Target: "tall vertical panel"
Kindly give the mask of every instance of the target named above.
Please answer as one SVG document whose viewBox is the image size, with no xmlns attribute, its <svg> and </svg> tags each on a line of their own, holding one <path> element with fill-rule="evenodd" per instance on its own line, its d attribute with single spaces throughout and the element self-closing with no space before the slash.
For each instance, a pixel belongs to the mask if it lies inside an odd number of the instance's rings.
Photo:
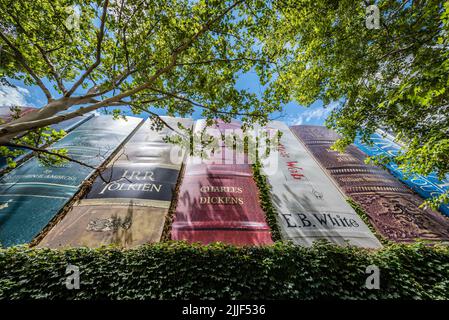
<svg viewBox="0 0 449 320">
<path fill-rule="evenodd" d="M 293 126 L 292 130 L 300 138 L 315 157 L 327 170 L 344 192 L 352 198 L 364 209 L 373 225 L 385 238 L 398 242 L 409 242 L 419 239 L 449 241 L 449 220 L 440 214 L 429 209 L 418 208 L 423 200 L 386 171 L 381 168 L 363 163 L 367 155 L 351 144 L 344 153 L 331 150 L 331 146 L 338 137 L 338 135 L 324 127 L 314 126 Z"/>
<path fill-rule="evenodd" d="M 277 146 L 278 151 L 277 170 L 266 175 L 271 186 L 273 203 L 278 213 L 278 220 L 284 239 L 291 240 L 297 244 L 310 246 L 315 240 L 323 239 L 337 244 L 344 245 L 348 243 L 357 246 L 371 248 L 378 248 L 382 245 L 344 198 L 342 194 L 309 153 L 303 144 L 298 140 L 283 122 L 273 121 L 268 124 L 269 128 L 281 131 L 282 135 Z"/>
<path fill-rule="evenodd" d="M 199 242 L 205 244 L 213 242 L 221 242 L 238 245 L 262 245 L 272 243 L 270 230 L 266 222 L 264 213 L 260 206 L 257 187 L 252 176 L 252 170 L 247 158 L 243 153 L 235 151 L 220 142 L 214 153 L 206 160 L 193 156 L 189 157 L 186 165 L 185 172 L 180 189 L 174 222 L 172 226 L 172 240 L 185 240 L 189 242 Z M 219 122 L 213 128 L 224 134 L 226 130 L 240 129 L 240 125 L 236 122 L 228 123 Z M 205 126 L 205 122 L 200 120 L 196 123 L 195 132 L 200 132 Z"/>
<path fill-rule="evenodd" d="M 66 162 L 58 166 L 47 166 L 39 162 L 35 157 L 24 163 L 14 170 L 0 178 L 0 244 L 7 246 L 30 242 L 48 223 L 76 193 L 84 179 L 93 173 L 93 169 L 73 162 Z M 99 116 L 85 122 L 62 139 L 54 144 L 50 149 L 67 148 L 69 156 L 96 168 L 103 163 L 139 124 L 143 120 L 136 118 L 128 117 L 127 121 L 123 120 L 115 120 L 110 116 Z"/>
<path fill-rule="evenodd" d="M 7 123 L 13 120 L 13 115 L 11 111 L 11 108 L 7 106 L 0 106 L 0 124 L 5 123 Z M 34 112 L 38 110 L 37 108 L 29 107 L 21 107 L 19 112 L 18 113 L 19 117 L 21 117 L 27 114 L 27 113 Z M 7 159 L 4 157 L 0 157 L 0 170 L 6 169 L 7 165 Z M 26 154 L 30 154 L 32 152 L 30 151 L 24 151 L 27 152 L 23 155 L 19 156 L 13 160 L 17 161 L 23 158 Z M 8 148 L 11 150 L 24 150 L 22 149 L 16 149 Z"/>
<path fill-rule="evenodd" d="M 83 115 L 78 117 L 67 120 L 51 126 L 51 128 L 57 131 L 63 130 L 67 132 L 69 132 L 77 127 L 95 115 L 91 113 L 89 114 Z M 0 157 L 0 169 L 2 169 L 6 168 L 7 164 L 6 158 L 4 157 Z M 23 159 L 27 155 L 31 153 L 31 151 L 25 149 L 25 153 L 21 155 L 14 159 L 15 161 L 19 161 Z M 38 109 L 30 108 L 32 112 L 33 111 Z M 29 110 L 25 113 L 30 112 Z"/>
<path fill-rule="evenodd" d="M 5 122 L 9 122 L 13 120 L 13 116 L 11 112 L 11 108 L 8 106 L 0 106 L 0 123 Z M 18 115 L 21 117 L 27 114 L 28 113 L 37 111 L 39 109 L 32 107 L 21 107 Z"/>
<path fill-rule="evenodd" d="M 50 126 L 52 130 L 53 129 L 57 131 L 63 130 L 68 133 L 69 132 L 76 128 L 80 125 L 88 120 L 93 117 L 94 117 L 94 113 L 89 113 L 84 115 L 83 115 L 70 119 L 61 122 Z"/>
<path fill-rule="evenodd" d="M 398 165 L 392 162 L 386 165 L 386 166 L 392 174 L 402 181 L 421 196 L 426 199 L 438 196 L 449 191 L 449 175 L 443 180 L 439 180 L 435 173 L 428 176 L 418 175 L 420 174 L 407 175 L 403 173 L 401 169 L 399 169 Z M 389 156 L 395 156 L 400 152 L 401 148 L 400 146 L 389 138 L 383 136 L 379 133 L 374 133 L 371 137 L 372 145 L 368 145 L 362 142 L 360 138 L 357 138 L 354 144 L 369 156 L 380 156 L 384 155 Z M 439 209 L 447 216 L 449 216 L 449 205 L 443 203 Z"/>
<path fill-rule="evenodd" d="M 123 247 L 132 247 L 143 243 L 156 242 L 160 240 L 166 218 L 172 199 L 184 156 L 184 152 L 178 146 L 165 142 L 164 138 L 175 133 L 165 126 L 160 132 L 152 129 L 152 120 L 148 119 L 137 131 L 110 162 L 100 178 L 96 179 L 86 197 L 74 206 L 66 215 L 45 237 L 41 242 L 40 246 L 60 247 L 67 246 L 85 246 L 94 247 L 113 243 Z M 193 120 L 180 118 L 162 117 L 172 128 L 177 128 L 177 122 L 182 123 L 184 127 L 191 127 Z"/>
</svg>

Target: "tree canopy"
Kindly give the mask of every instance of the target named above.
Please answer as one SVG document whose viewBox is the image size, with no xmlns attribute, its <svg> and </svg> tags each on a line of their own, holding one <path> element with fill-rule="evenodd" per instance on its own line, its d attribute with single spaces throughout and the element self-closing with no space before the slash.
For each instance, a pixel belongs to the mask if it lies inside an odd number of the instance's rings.
<svg viewBox="0 0 449 320">
<path fill-rule="evenodd" d="M 270 64 L 268 57 L 262 54 L 251 32 L 257 25 L 257 21 L 251 17 L 250 11 L 258 12 L 265 6 L 264 1 L 245 0 L 229 1 L 187 1 L 143 0 L 90 1 L 86 0 L 24 1 L 0 0 L 0 12 L 2 19 L 0 26 L 0 40 L 3 66 L 1 76 L 23 80 L 26 85 L 38 85 L 47 98 L 47 103 L 37 112 L 22 117 L 0 127 L 1 136 L 0 143 L 4 145 L 26 131 L 44 127 L 100 108 L 129 105 L 134 113 L 148 112 L 154 116 L 155 109 L 165 109 L 169 115 L 185 116 L 191 113 L 195 107 L 203 109 L 203 117 L 210 118 L 216 117 L 227 118 L 238 116 L 264 121 L 269 113 L 279 107 L 279 103 L 257 98 L 255 94 L 234 88 L 240 73 L 256 69 L 259 73 Z M 51 83 L 57 94 L 52 94 L 46 83 Z M 82 106 L 60 115 L 75 106 Z"/>
<path fill-rule="evenodd" d="M 382 0 L 378 1 L 326 0 L 322 1 L 300 0 L 279 0 L 277 12 L 273 12 L 271 31 L 259 30 L 258 36 L 263 38 L 265 52 L 282 62 L 280 75 L 270 88 L 281 96 L 283 101 L 295 100 L 306 107 L 320 99 L 326 104 L 339 102 L 327 120 L 327 125 L 341 134 L 342 138 L 334 147 L 341 150 L 354 141 L 355 136 L 360 134 L 365 142 L 376 129 L 383 128 L 396 135 L 407 148 L 393 159 L 374 159 L 378 162 L 395 160 L 406 173 L 417 173 L 425 175 L 435 171 L 442 180 L 449 171 L 449 20 L 449 2 L 433 0 L 423 1 Z M 379 24 L 377 28 L 367 28 L 366 21 L 372 16 L 367 6 L 375 3 L 379 11 Z M 447 194 L 438 199 L 448 201 Z"/>
</svg>

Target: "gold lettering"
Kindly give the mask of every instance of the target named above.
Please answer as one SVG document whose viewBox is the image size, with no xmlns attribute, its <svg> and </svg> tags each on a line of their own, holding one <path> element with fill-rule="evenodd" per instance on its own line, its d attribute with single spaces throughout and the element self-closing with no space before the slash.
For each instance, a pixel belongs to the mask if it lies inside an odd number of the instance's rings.
<svg viewBox="0 0 449 320">
<path fill-rule="evenodd" d="M 202 204 L 225 205 L 245 204 L 242 198 L 230 197 L 200 197 L 199 199 L 199 203 Z"/>
<path fill-rule="evenodd" d="M 227 186 L 201 186 L 200 188 L 200 192 L 206 193 L 210 192 L 217 193 L 243 193 L 243 187 Z"/>
</svg>

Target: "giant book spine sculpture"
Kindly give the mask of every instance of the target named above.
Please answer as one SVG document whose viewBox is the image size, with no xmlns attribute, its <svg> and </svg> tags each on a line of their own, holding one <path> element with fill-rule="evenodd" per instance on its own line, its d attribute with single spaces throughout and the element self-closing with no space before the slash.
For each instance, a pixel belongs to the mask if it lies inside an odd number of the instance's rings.
<svg viewBox="0 0 449 320">
<path fill-rule="evenodd" d="M 110 162 L 102 173 L 94 182 L 91 189 L 87 194 L 85 198 L 75 204 L 62 220 L 49 232 L 39 245 L 52 247 L 71 246 L 84 246 L 95 247 L 113 243 L 123 247 L 132 247 L 140 244 L 159 241 L 170 205 L 184 156 L 184 152 L 177 146 L 164 141 L 165 137 L 174 134 L 171 129 L 165 127 L 159 131 L 152 128 L 152 120 L 148 119 L 137 131 Z M 193 122 L 189 119 L 162 117 L 171 128 L 177 128 L 178 121 L 185 127 L 191 127 Z"/>
<path fill-rule="evenodd" d="M 17 117 L 21 117 L 29 113 L 35 112 L 39 109 L 32 107 L 25 107 L 17 108 L 15 113 L 10 107 L 4 106 L 0 106 L 0 124 L 9 122 L 13 120 Z M 0 170 L 7 169 L 7 158 L 0 155 Z M 32 152 L 28 150 L 24 150 L 24 154 L 21 155 L 14 158 L 14 161 L 18 161 L 22 159 L 27 155 Z M 12 148 L 8 148 L 11 150 L 22 150 L 24 149 Z"/>
<path fill-rule="evenodd" d="M 352 144 L 342 153 L 330 149 L 331 145 L 338 139 L 338 135 L 325 127 L 315 126 L 292 126 L 292 130 L 302 141 L 314 156 L 329 173 L 346 194 L 352 198 L 362 207 L 369 217 L 371 223 L 381 235 L 390 240 L 398 242 L 411 242 L 418 239 L 449 241 L 449 220 L 440 214 L 429 209 L 422 209 L 418 206 L 424 201 L 384 169 L 374 166 L 365 164 L 366 155 Z"/>
<path fill-rule="evenodd" d="M 264 213 L 260 206 L 257 187 L 252 176 L 252 169 L 245 154 L 228 146 L 222 141 L 218 140 L 218 143 L 207 159 L 202 159 L 197 156 L 190 156 L 187 161 L 185 172 L 180 189 L 174 222 L 172 226 L 172 240 L 185 240 L 189 242 L 199 242 L 205 244 L 213 242 L 221 242 L 238 245 L 260 245 L 272 243 L 270 230 L 266 222 Z M 227 123 L 219 122 L 214 128 L 221 134 L 227 131 L 240 130 L 240 126 L 237 122 Z M 198 133 L 205 129 L 205 122 L 200 120 L 196 124 L 194 132 Z"/>
<path fill-rule="evenodd" d="M 93 117 L 94 117 L 94 113 L 89 113 L 84 115 L 83 115 L 70 119 L 66 120 L 54 125 L 50 126 L 50 128 L 55 130 L 57 131 L 64 130 L 65 132 L 69 132 L 76 128 L 80 125 Z"/>
<path fill-rule="evenodd" d="M 36 158 L 32 158 L 7 174 L 0 178 L 0 244 L 7 246 L 30 242 L 67 203 L 79 189 L 82 182 L 94 172 L 92 168 L 73 162 L 65 162 L 57 166 L 44 165 Z M 141 119 L 128 117 L 127 121 L 123 120 L 115 120 L 110 116 L 95 117 L 84 123 L 53 145 L 50 149 L 66 148 L 70 157 L 94 167 L 100 166 L 140 123 Z"/>
<path fill-rule="evenodd" d="M 95 115 L 92 113 L 87 114 L 63 121 L 57 124 L 50 126 L 50 128 L 57 131 L 64 130 L 66 133 L 71 131 Z M 0 119 L 11 121 L 10 120 L 12 119 L 5 116 L 10 114 L 3 110 L 4 107 L 0 107 Z M 27 155 L 31 154 L 31 151 L 25 149 L 25 153 L 15 158 L 14 161 L 19 161 L 24 159 Z M 7 167 L 7 159 L 4 157 L 0 157 L 0 169 L 2 170 Z M 24 113 L 20 114 L 23 115 L 28 113 L 37 111 L 39 109 L 33 108 L 25 108 Z"/>
<path fill-rule="evenodd" d="M 18 107 L 20 108 L 15 107 L 16 111 L 15 113 L 11 108 L 12 107 L 4 106 L 0 106 L 0 123 L 4 122 L 8 122 L 12 121 L 16 117 L 22 117 L 27 114 L 31 112 L 35 112 L 39 109 L 32 107 Z"/>
<path fill-rule="evenodd" d="M 449 175 L 447 175 L 445 179 L 440 180 L 435 172 L 427 176 L 416 174 L 410 175 L 404 174 L 397 164 L 392 162 L 386 165 L 386 166 L 392 174 L 402 181 L 421 196 L 427 199 L 449 192 Z M 387 157 L 396 156 L 401 151 L 401 147 L 390 138 L 382 136 L 381 132 L 376 132 L 371 137 L 372 146 L 361 141 L 361 140 L 358 136 L 354 144 L 369 156 L 389 156 Z M 449 217 L 449 204 L 441 204 L 439 210 Z"/>
<path fill-rule="evenodd" d="M 379 240 L 375 237 L 366 225 L 352 208 L 345 200 L 341 192 L 326 174 L 306 148 L 294 135 L 283 122 L 273 121 L 268 124 L 268 128 L 282 133 L 281 138 L 274 144 L 277 151 L 272 154 L 278 158 L 270 160 L 277 163 L 275 170 L 266 173 L 271 188 L 273 204 L 277 210 L 279 223 L 284 239 L 290 240 L 297 244 L 310 246 L 315 240 L 325 240 L 342 245 L 349 244 L 362 247 L 373 248 L 381 247 Z"/>
</svg>

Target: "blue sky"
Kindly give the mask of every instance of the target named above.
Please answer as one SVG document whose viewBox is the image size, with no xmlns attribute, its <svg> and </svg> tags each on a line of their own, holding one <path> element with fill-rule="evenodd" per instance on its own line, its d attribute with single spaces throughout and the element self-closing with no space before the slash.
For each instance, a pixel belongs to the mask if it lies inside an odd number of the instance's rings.
<svg viewBox="0 0 449 320">
<path fill-rule="evenodd" d="M 285 105 L 282 113 L 274 113 L 269 116 L 277 120 L 283 121 L 289 125 L 300 124 L 305 124 L 322 125 L 332 108 L 324 108 L 320 100 L 311 106 L 307 108 L 293 102 Z M 22 81 L 7 79 L 18 88 L 11 88 L 0 85 L 0 106 L 20 105 L 24 105 L 37 107 L 41 107 L 46 103 L 46 98 L 38 86 L 25 86 Z M 240 89 L 246 89 L 257 94 L 261 93 L 262 89 L 255 72 L 250 72 L 241 75 L 236 87 Z M 191 116 L 196 119 L 201 118 L 201 113 L 199 109 Z M 51 89 L 51 85 L 44 79 L 44 83 Z M 51 90 L 54 95 L 59 96 L 54 90 Z M 146 117 L 144 114 L 142 117 Z M 157 113 L 164 114 L 159 112 Z"/>
</svg>

